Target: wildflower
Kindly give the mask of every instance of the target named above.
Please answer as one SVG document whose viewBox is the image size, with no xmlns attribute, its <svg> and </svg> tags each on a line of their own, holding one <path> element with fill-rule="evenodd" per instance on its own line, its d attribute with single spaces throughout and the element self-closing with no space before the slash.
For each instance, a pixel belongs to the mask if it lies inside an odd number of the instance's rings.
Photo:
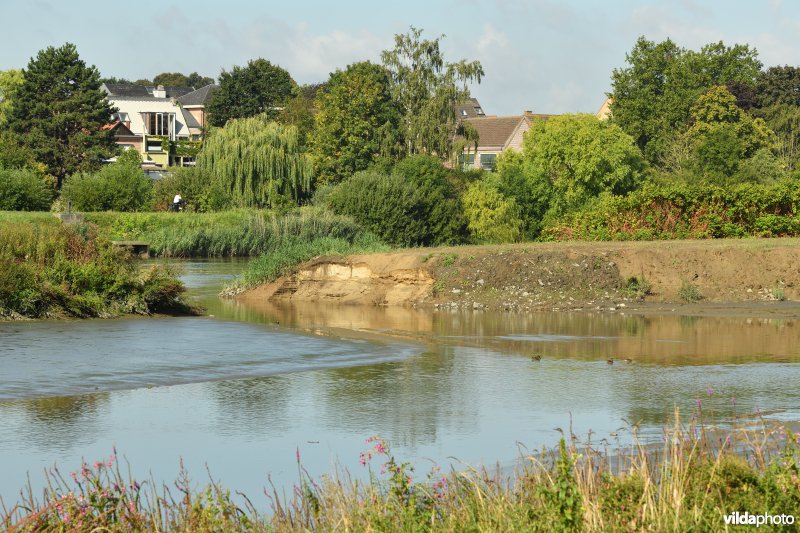
<svg viewBox="0 0 800 533">
<path fill-rule="evenodd" d="M 375 446 L 374 448 L 377 453 L 381 454 L 385 454 L 387 451 L 385 446 L 383 442 L 378 442 Z"/>
<path fill-rule="evenodd" d="M 707 389 L 707 393 L 709 397 L 711 397 L 713 393 L 713 390 L 711 386 L 709 385 Z"/>
<path fill-rule="evenodd" d="M 296 447 L 296 458 L 298 465 L 300 462 L 300 456 L 299 447 Z"/>
<path fill-rule="evenodd" d="M 698 399 L 696 401 L 697 408 L 700 409 L 701 407 L 701 401 L 702 400 Z"/>
</svg>

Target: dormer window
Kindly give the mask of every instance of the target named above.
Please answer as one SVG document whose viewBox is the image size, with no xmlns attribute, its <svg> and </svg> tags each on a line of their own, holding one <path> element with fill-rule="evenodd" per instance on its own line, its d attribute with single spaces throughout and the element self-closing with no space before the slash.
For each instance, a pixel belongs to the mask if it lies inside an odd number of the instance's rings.
<svg viewBox="0 0 800 533">
<path fill-rule="evenodd" d="M 467 117 L 468 115 L 468 114 L 467 110 L 462 108 L 460 111 L 461 111 L 461 116 L 463 117 Z"/>
<path fill-rule="evenodd" d="M 115 113 L 112 117 L 114 121 L 120 121 L 118 122 L 126 123 L 130 122 L 130 119 L 128 113 L 124 112 L 117 112 L 119 113 Z"/>
<path fill-rule="evenodd" d="M 475 105 L 474 110 L 477 116 L 484 116 L 485 114 L 481 107 Z M 466 112 L 465 113 L 466 115 Z"/>
</svg>

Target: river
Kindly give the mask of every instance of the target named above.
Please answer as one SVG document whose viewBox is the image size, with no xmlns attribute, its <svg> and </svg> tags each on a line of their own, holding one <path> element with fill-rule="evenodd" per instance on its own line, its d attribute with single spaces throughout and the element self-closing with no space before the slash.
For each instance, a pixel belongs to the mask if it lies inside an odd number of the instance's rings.
<svg viewBox="0 0 800 533">
<path fill-rule="evenodd" d="M 29 476 L 35 490 L 42 488 L 44 469 L 57 464 L 64 473 L 110 455 L 115 446 L 137 477 L 174 481 L 182 459 L 197 486 L 206 484 L 209 476 L 267 506 L 262 491 L 270 478 L 277 487 L 290 487 L 297 478 L 296 452 L 310 474 L 317 476 L 341 466 L 360 476 L 359 454 L 372 434 L 387 438 L 397 457 L 414 462 L 423 474 L 433 465 L 512 465 L 522 450 L 556 444 L 560 429 L 626 442 L 635 423 L 644 439 L 658 440 L 676 407 L 689 414 L 700 400 L 708 417 L 723 425 L 736 416 L 751 415 L 782 421 L 800 421 L 800 360 L 800 323 L 796 318 L 694 317 L 667 315 L 633 316 L 617 313 L 506 313 L 361 307 L 247 305 L 217 298 L 220 287 L 243 269 L 242 261 L 185 261 L 183 277 L 192 298 L 206 306 L 209 316 L 197 317 L 0 323 L 0 494 L 7 506 L 14 503 Z"/>
</svg>

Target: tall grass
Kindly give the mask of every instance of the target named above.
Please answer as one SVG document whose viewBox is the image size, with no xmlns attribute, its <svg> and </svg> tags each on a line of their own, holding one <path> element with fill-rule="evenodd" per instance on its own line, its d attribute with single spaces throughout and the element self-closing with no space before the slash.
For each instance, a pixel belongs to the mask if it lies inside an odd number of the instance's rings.
<svg viewBox="0 0 800 533">
<path fill-rule="evenodd" d="M 75 226 L 6 222 L 0 225 L 0 318 L 76 317 L 109 316 L 126 313 L 140 313 L 189 311 L 179 298 L 184 288 L 170 270 L 157 266 L 144 270 L 124 252 L 113 248 L 108 240 L 98 234 L 96 226 L 83 224 Z"/>
<path fill-rule="evenodd" d="M 194 492 L 184 469 L 175 484 L 158 487 L 152 480 L 140 483 L 121 472 L 115 456 L 64 476 L 56 468 L 50 469 L 44 494 L 37 498 L 30 488 L 23 492 L 21 502 L 13 507 L 1 506 L 0 525 L 12 531 L 566 531 L 708 531 L 724 529 L 724 516 L 735 511 L 800 517 L 800 450 L 797 436 L 783 426 L 737 427 L 726 431 L 693 422 L 681 424 L 676 415 L 675 425 L 664 429 L 662 445 L 645 444 L 635 439 L 631 445 L 610 449 L 606 443 L 579 442 L 575 435 L 561 441 L 559 448 L 523 455 L 513 478 L 481 468 L 467 468 L 443 473 L 435 466 L 424 479 L 412 479 L 413 465 L 397 460 L 386 442 L 376 437 L 370 438 L 360 460 L 369 478 L 356 479 L 344 470 L 314 481 L 305 471 L 297 454 L 298 482 L 289 495 L 272 488 L 267 490 L 269 513 L 260 513 L 244 494 L 236 498 L 216 483 Z"/>
<path fill-rule="evenodd" d="M 107 229 L 111 238 L 144 240 L 150 242 L 151 252 L 164 257 L 201 257 L 254 256 L 269 252 L 289 240 L 309 242 L 317 238 L 330 238 L 352 240 L 366 231 L 349 217 L 337 215 L 321 208 L 305 207 L 285 212 L 242 209 L 211 213 L 87 213 L 85 219 Z"/>
</svg>

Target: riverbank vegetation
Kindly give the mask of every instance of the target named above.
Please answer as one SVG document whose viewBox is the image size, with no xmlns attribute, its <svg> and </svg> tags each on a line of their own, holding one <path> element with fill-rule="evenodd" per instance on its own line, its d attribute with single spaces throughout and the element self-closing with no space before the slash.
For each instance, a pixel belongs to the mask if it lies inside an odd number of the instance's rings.
<svg viewBox="0 0 800 533">
<path fill-rule="evenodd" d="M 142 269 L 139 263 L 132 261 L 126 252 L 113 248 L 110 242 L 98 233 L 96 226 L 87 224 L 75 226 L 5 222 L 0 225 L 0 319 L 80 317 L 104 317 L 125 314 L 186 313 L 191 311 L 181 300 L 184 287 L 169 269 L 161 266 L 152 266 Z"/>
<path fill-rule="evenodd" d="M 692 51 L 671 41 L 653 42 L 641 37 L 611 77 L 610 115 L 601 118 L 584 113 L 532 118 L 519 150 L 505 150 L 491 170 L 462 165 L 481 142 L 471 125 L 455 114 L 485 73 L 478 61 L 447 61 L 440 46 L 442 37 L 427 39 L 413 27 L 382 53 L 380 63 L 359 62 L 333 73 L 325 83 L 298 88 L 287 71 L 261 58 L 224 73 L 210 104 L 216 117 L 197 153 L 194 167 L 173 168 L 156 182 L 145 177 L 135 152 L 116 153 L 98 116 L 111 113 L 100 89 L 97 70 L 82 63 L 73 45 L 43 50 L 24 69 L 3 75 L 3 119 L 0 123 L 0 208 L 19 211 L 80 210 L 110 238 L 147 240 L 156 256 L 269 256 L 254 264 L 247 283 L 270 278 L 311 253 L 350 253 L 392 247 L 503 243 L 539 240 L 637 240 L 800 235 L 800 102 L 796 88 L 800 66 L 764 66 L 750 45 L 713 43 Z M 47 80 L 81 89 L 58 105 L 77 115 L 74 98 L 92 101 L 91 113 L 74 122 L 82 126 L 42 144 L 41 137 L 57 120 L 45 114 L 33 116 L 30 109 L 57 107 L 36 95 L 36 87 Z M 165 213 L 177 192 L 185 201 L 183 213 Z M 277 81 L 273 88 L 256 81 L 259 75 Z M 90 146 L 76 155 L 76 143 Z"/>
<path fill-rule="evenodd" d="M 735 512 L 782 517 L 800 516 L 800 449 L 797 434 L 777 424 L 749 425 L 726 430 L 697 423 L 701 407 L 690 422 L 665 428 L 661 444 L 639 443 L 634 432 L 633 445 L 613 447 L 604 442 L 581 442 L 574 436 L 562 440 L 558 448 L 523 454 L 513 478 L 482 468 L 466 468 L 444 472 L 435 466 L 427 474 L 415 473 L 413 465 L 394 456 L 388 443 L 377 437 L 369 438 L 359 460 L 367 475 L 352 476 L 345 470 L 314 480 L 305 471 L 297 453 L 298 481 L 289 495 L 273 487 L 266 490 L 268 513 L 262 504 L 214 483 L 197 491 L 184 471 L 173 485 L 159 485 L 152 480 L 137 481 L 121 467 L 116 455 L 66 474 L 53 467 L 47 477 L 47 488 L 41 498 L 28 489 L 17 506 L 3 507 L 0 524 L 12 531 L 79 531 L 92 530 L 119 531 L 449 531 L 479 530 L 502 531 L 627 531 L 724 530 L 727 516 Z M 772 530 L 794 530 L 785 522 Z"/>
</svg>

